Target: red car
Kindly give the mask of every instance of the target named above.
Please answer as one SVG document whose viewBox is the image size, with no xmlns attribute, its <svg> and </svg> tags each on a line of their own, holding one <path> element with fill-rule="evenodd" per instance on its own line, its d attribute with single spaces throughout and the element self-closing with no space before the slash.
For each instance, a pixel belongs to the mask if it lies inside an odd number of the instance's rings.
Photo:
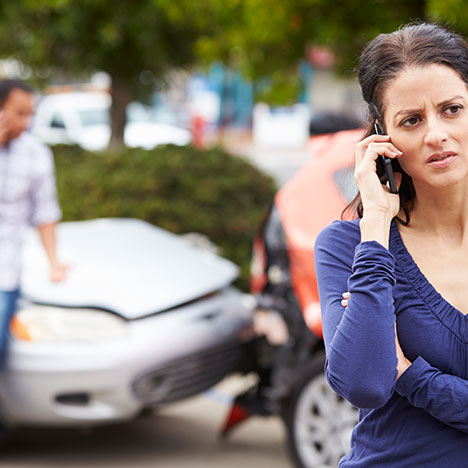
<svg viewBox="0 0 468 468">
<path fill-rule="evenodd" d="M 314 241 L 319 232 L 334 220 L 341 218 L 343 210 L 354 197 L 357 191 L 353 178 L 353 162 L 354 146 L 365 135 L 362 129 L 311 137 L 310 142 L 311 160 L 284 186 L 279 190 L 254 242 L 251 278 L 251 291 L 257 297 L 256 328 L 260 338 L 257 342 L 255 369 L 259 376 L 259 384 L 236 398 L 223 430 L 224 435 L 239 422 L 251 415 L 280 415 L 286 424 L 289 448 L 295 467 L 337 467 L 339 459 L 348 451 L 350 434 L 357 420 L 357 410 L 333 392 L 327 383 L 323 372 L 325 359 L 320 310 L 314 263 Z"/>
</svg>

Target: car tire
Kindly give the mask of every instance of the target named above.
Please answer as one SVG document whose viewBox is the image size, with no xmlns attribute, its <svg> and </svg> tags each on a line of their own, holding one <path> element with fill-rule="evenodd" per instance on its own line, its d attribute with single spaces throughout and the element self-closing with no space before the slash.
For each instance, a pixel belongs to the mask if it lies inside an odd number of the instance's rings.
<svg viewBox="0 0 468 468">
<path fill-rule="evenodd" d="M 286 426 L 289 451 L 294 463 L 297 468 L 336 468 L 341 457 L 349 451 L 349 444 L 351 433 L 358 420 L 358 410 L 334 392 L 327 383 L 324 371 L 325 351 L 319 351 L 311 360 L 299 368 L 291 396 L 287 402 L 284 414 L 284 421 Z"/>
</svg>

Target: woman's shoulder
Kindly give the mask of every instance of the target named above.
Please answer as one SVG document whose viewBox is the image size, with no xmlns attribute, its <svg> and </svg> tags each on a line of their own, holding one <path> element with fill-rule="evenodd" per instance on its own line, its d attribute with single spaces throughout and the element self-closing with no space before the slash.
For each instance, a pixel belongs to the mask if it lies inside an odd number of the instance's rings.
<svg viewBox="0 0 468 468">
<path fill-rule="evenodd" d="M 354 248 L 360 241 L 360 229 L 359 225 L 360 219 L 356 219 L 351 221 L 334 221 L 323 229 L 318 235 L 315 243 L 316 247 L 335 247 L 338 245 L 352 248 L 354 253 Z"/>
</svg>

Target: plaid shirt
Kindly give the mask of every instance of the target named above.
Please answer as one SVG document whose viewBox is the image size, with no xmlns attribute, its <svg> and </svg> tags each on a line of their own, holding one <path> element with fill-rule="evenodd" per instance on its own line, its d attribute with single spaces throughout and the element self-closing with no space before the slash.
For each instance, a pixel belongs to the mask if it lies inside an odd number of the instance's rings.
<svg viewBox="0 0 468 468">
<path fill-rule="evenodd" d="M 12 290 L 18 288 L 20 276 L 22 238 L 28 224 L 39 225 L 57 222 L 60 218 L 61 214 L 57 199 L 53 158 L 51 150 L 28 133 L 24 133 L 0 149 L 0 290 Z"/>
</svg>

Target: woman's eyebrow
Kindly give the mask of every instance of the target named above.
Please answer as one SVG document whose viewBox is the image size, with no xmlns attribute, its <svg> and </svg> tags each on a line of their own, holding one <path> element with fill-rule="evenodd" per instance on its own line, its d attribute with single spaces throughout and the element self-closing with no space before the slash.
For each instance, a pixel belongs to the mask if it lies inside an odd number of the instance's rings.
<svg viewBox="0 0 468 468">
<path fill-rule="evenodd" d="M 422 112 L 422 109 L 404 109 L 399 111 L 394 115 L 394 119 L 398 118 L 400 116 L 415 114 Z M 456 100 L 464 100 L 464 97 L 460 95 L 456 95 L 437 104 L 436 106 L 439 108 L 449 104 Z"/>
<path fill-rule="evenodd" d="M 460 95 L 455 95 L 457 96 L 454 96 L 449 99 L 445 100 L 438 104 L 437 103 L 437 107 L 442 107 L 446 105 L 451 103 L 456 100 L 464 100 L 464 97 Z"/>
<path fill-rule="evenodd" d="M 395 115 L 394 118 L 396 118 L 402 115 L 407 115 L 420 113 L 421 111 L 421 109 L 406 109 L 398 111 Z"/>
</svg>

